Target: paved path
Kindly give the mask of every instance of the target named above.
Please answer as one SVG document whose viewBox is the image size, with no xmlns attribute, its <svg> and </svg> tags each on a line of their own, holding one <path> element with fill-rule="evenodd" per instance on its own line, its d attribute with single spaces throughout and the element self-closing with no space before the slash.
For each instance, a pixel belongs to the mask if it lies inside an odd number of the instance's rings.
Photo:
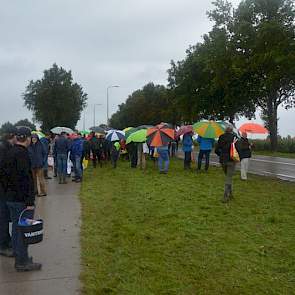
<svg viewBox="0 0 295 295">
<path fill-rule="evenodd" d="M 37 211 L 44 220 L 45 230 L 45 234 L 44 241 L 39 244 L 30 246 L 29 252 L 33 256 L 35 261 L 43 263 L 43 268 L 41 272 L 16 273 L 14 269 L 14 259 L 8 258 L 0 257 L 0 295 L 68 295 L 79 294 L 80 286 L 79 280 L 80 268 L 80 247 L 79 243 L 80 219 L 80 204 L 78 199 L 79 185 L 70 183 L 66 185 L 58 185 L 55 180 L 49 180 L 48 187 L 49 196 L 37 199 Z"/>
</svg>

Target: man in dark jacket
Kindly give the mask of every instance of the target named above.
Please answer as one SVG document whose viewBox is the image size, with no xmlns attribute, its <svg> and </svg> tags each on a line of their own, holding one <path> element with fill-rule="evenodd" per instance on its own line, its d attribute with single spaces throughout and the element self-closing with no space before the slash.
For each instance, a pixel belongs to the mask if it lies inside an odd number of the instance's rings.
<svg viewBox="0 0 295 295">
<path fill-rule="evenodd" d="M 46 152 L 43 145 L 36 134 L 33 134 L 31 138 L 31 143 L 28 149 L 30 157 L 33 176 L 34 182 L 35 193 L 40 197 L 47 196 L 46 189 L 44 175 L 43 169 L 44 165 L 44 161 L 46 156 Z"/>
<path fill-rule="evenodd" d="M 41 144 L 42 143 L 44 151 L 44 158 L 43 160 L 44 164 L 43 168 L 44 178 L 47 179 L 51 179 L 48 174 L 48 160 L 50 145 L 50 135 L 46 134 L 46 136 L 40 139 Z"/>
<path fill-rule="evenodd" d="M 26 271 L 41 270 L 42 265 L 38 263 L 34 263 L 28 254 L 28 245 L 25 244 L 21 232 L 17 230 L 18 221 L 21 215 L 26 217 L 32 219 L 34 214 L 34 204 L 35 200 L 34 191 L 34 185 L 29 154 L 27 149 L 31 142 L 31 131 L 25 127 L 20 127 L 17 132 L 17 140 L 15 145 L 8 151 L 7 160 L 5 166 L 5 171 L 7 175 L 7 205 L 9 209 L 12 223 L 12 245 L 15 255 L 15 267 L 17 271 Z"/>
<path fill-rule="evenodd" d="M 225 133 L 220 136 L 215 150 L 215 153 L 219 156 L 222 167 L 226 177 L 225 178 L 225 184 L 223 202 L 228 202 L 233 195 L 232 194 L 232 178 L 234 174 L 235 170 L 236 164 L 231 158 L 230 153 L 231 145 L 236 137 L 234 133 L 233 132 L 233 127 L 229 126 L 226 129 Z"/>
<path fill-rule="evenodd" d="M 10 257 L 14 257 L 13 251 L 11 245 L 11 239 L 9 231 L 9 210 L 6 203 L 7 177 L 5 171 L 5 163 L 7 159 L 7 155 L 9 151 L 16 142 L 16 128 L 12 127 L 4 135 L 0 143 L 0 255 Z"/>
<path fill-rule="evenodd" d="M 243 180 L 247 180 L 247 176 L 249 165 L 249 159 L 250 159 L 252 154 L 251 151 L 251 145 L 248 140 L 246 132 L 243 132 L 241 138 L 238 140 L 237 145 L 237 149 L 240 157 L 241 163 L 241 179 Z"/>
<path fill-rule="evenodd" d="M 54 153 L 56 154 L 57 162 L 57 170 L 58 174 L 59 184 L 66 184 L 67 168 L 67 164 L 68 154 L 70 147 L 70 143 L 67 137 L 66 133 L 62 132 L 60 136 L 56 139 L 54 147 Z"/>
<path fill-rule="evenodd" d="M 74 168 L 75 177 L 74 180 L 76 182 L 81 182 L 82 180 L 83 170 L 82 163 L 83 151 L 84 141 L 81 136 L 81 134 L 78 134 L 76 138 L 73 141 L 70 150 L 71 154 L 71 158 Z"/>
</svg>

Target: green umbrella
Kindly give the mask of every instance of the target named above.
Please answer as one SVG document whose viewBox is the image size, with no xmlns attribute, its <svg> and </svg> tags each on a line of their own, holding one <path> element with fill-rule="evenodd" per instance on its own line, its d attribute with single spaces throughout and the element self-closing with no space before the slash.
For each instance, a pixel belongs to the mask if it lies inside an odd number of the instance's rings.
<svg viewBox="0 0 295 295">
<path fill-rule="evenodd" d="M 129 127 L 127 131 L 125 131 L 125 137 L 127 138 L 133 133 L 139 129 L 133 127 Z"/>
<path fill-rule="evenodd" d="M 138 143 L 145 142 L 146 140 L 147 133 L 147 129 L 142 129 L 138 130 L 134 132 L 129 135 L 126 141 L 126 144 L 128 144 L 132 142 L 136 142 Z"/>
<path fill-rule="evenodd" d="M 193 126 L 194 131 L 199 135 L 205 138 L 210 138 L 214 139 L 217 138 L 224 133 L 225 129 L 225 127 L 224 125 L 214 121 L 209 121 L 206 120 L 195 123 Z"/>
<path fill-rule="evenodd" d="M 88 135 L 92 132 L 89 130 L 83 130 L 79 132 L 83 135 Z"/>
</svg>

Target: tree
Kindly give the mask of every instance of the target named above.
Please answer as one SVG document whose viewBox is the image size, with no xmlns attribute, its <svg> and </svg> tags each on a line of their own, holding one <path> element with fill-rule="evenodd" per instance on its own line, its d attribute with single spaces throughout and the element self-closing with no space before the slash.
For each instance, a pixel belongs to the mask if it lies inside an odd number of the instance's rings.
<svg viewBox="0 0 295 295">
<path fill-rule="evenodd" d="M 25 102 L 25 106 L 30 110 L 33 111 L 34 119 L 42 124 L 41 126 L 42 130 L 47 131 L 56 126 L 65 126 L 74 129 L 81 115 L 82 110 L 86 107 L 87 95 L 79 84 L 73 82 L 72 74 L 71 71 L 67 71 L 61 67 L 58 67 L 55 63 L 49 70 L 45 70 L 42 79 L 35 81 L 30 81 L 23 96 Z"/>
<path fill-rule="evenodd" d="M 29 127 L 32 130 L 36 130 L 36 126 L 31 122 L 27 119 L 22 119 L 24 120 L 20 120 L 14 124 L 16 127 L 21 126 Z"/>
<path fill-rule="evenodd" d="M 142 88 L 133 92 L 128 98 L 125 103 L 119 105 L 119 110 L 111 117 L 110 121 L 110 125 L 114 128 L 122 129 L 129 126 L 137 126 L 147 124 L 155 125 L 161 122 L 169 122 L 174 123 L 175 115 L 172 110 L 173 110 L 170 98 L 166 88 L 161 85 L 154 85 L 153 83 L 149 83 Z"/>
</svg>

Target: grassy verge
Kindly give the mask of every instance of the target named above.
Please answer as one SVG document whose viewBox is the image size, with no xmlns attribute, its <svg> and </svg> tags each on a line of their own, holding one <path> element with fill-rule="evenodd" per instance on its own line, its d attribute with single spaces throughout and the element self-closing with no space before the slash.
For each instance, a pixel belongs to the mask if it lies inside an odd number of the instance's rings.
<svg viewBox="0 0 295 295">
<path fill-rule="evenodd" d="M 274 157 L 291 158 L 295 159 L 295 153 L 287 153 L 279 152 L 263 151 L 254 151 L 253 154 L 254 155 L 272 156 Z"/>
<path fill-rule="evenodd" d="M 171 164 L 169 175 L 160 175 L 151 165 L 146 173 L 137 169 L 131 170 L 127 163 L 121 162 L 116 170 L 107 167 L 87 170 L 81 192 L 82 212 L 82 259 L 83 267 L 81 278 L 84 285 L 83 294 L 265 294 L 294 294 L 295 275 L 295 254 L 294 250 L 295 238 L 295 185 L 261 177 L 251 176 L 248 182 L 241 182 L 236 174 L 234 181 L 235 200 L 227 206 L 220 202 L 223 188 L 223 176 L 220 169 L 212 168 L 208 174 L 202 173 L 198 174 L 183 171 L 182 162 L 175 159 Z"/>
</svg>

